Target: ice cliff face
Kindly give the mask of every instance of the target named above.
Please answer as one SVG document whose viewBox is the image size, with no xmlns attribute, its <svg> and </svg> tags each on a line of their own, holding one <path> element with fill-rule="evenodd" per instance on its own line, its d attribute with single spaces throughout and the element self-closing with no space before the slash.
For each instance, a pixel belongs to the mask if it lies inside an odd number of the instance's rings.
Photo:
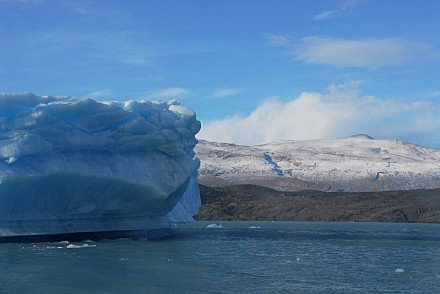
<svg viewBox="0 0 440 294">
<path fill-rule="evenodd" d="M 357 135 L 341 140 L 284 141 L 254 146 L 245 146 L 230 144 L 201 141 L 196 148 L 196 152 L 201 161 L 199 181 L 203 184 L 214 186 L 237 184 L 254 184 L 287 191 L 310 189 L 326 191 L 377 191 L 440 188 L 440 149 L 428 148 L 395 140 L 377 140 L 365 135 Z"/>
<path fill-rule="evenodd" d="M 173 222 L 189 221 L 196 212 L 200 204 L 197 180 L 198 161 L 195 157 L 193 149 L 197 142 L 194 135 L 200 130 L 200 122 L 196 120 L 195 113 L 173 101 L 167 102 L 128 101 L 124 102 L 98 102 L 90 99 L 78 100 L 67 97 L 39 97 L 32 94 L 0 94 L 0 235 L 29 234 L 43 234 L 94 231 L 145 229 L 166 226 Z"/>
</svg>

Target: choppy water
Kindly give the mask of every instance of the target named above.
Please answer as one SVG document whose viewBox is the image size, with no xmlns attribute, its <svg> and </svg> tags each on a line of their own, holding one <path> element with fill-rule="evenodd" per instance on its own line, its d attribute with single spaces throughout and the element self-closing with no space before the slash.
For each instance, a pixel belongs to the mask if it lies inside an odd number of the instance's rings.
<svg viewBox="0 0 440 294">
<path fill-rule="evenodd" d="M 179 237 L 153 241 L 135 241 L 127 240 L 69 243 L 0 244 L 0 293 L 381 293 L 440 293 L 440 225 L 430 224 L 331 223 L 309 222 L 219 222 L 208 227 L 213 222 L 198 222 L 182 227 Z"/>
</svg>

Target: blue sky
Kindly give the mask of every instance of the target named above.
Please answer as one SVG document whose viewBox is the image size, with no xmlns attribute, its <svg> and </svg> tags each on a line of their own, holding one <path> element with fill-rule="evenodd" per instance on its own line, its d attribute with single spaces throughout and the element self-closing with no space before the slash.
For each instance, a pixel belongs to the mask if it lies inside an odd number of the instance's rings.
<svg viewBox="0 0 440 294">
<path fill-rule="evenodd" d="M 378 138 L 395 138 L 440 148 L 440 8 L 440 1 L 382 1 L 376 0 L 298 1 L 98 1 L 0 0 L 0 92 L 32 92 L 38 95 L 67 95 L 105 100 L 138 99 L 177 99 L 195 110 L 203 124 L 200 138 L 249 144 L 285 139 L 342 138 L 353 133 L 367 133 Z"/>
</svg>

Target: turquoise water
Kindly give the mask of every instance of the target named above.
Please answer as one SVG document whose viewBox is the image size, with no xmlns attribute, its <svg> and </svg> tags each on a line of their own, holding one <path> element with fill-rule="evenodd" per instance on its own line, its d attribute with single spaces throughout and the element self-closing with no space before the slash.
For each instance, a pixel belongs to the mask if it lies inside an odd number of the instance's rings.
<svg viewBox="0 0 440 294">
<path fill-rule="evenodd" d="M 0 244 L 0 293 L 382 293 L 440 293 L 440 225 L 433 224 L 335 223 L 309 222 L 216 222 L 217 226 L 206 227 L 213 222 L 195 222 L 179 229 L 180 234 L 172 238 L 150 241 L 138 241 L 126 240 L 68 243 Z"/>
</svg>

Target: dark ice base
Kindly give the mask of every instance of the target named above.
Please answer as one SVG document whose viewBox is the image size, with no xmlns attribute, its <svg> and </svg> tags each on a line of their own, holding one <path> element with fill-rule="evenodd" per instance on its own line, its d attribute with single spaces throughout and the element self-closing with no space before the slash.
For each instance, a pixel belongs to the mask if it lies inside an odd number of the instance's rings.
<svg viewBox="0 0 440 294">
<path fill-rule="evenodd" d="M 25 235 L 17 236 L 0 236 L 0 243 L 24 243 L 47 242 L 58 242 L 62 241 L 77 242 L 87 240 L 97 241 L 106 240 L 113 240 L 123 238 L 128 238 L 133 240 L 146 239 L 154 239 L 171 237 L 177 234 L 177 230 L 170 228 L 163 228 L 159 229 L 137 230 L 115 231 L 85 232 L 68 233 L 58 234 Z"/>
</svg>

